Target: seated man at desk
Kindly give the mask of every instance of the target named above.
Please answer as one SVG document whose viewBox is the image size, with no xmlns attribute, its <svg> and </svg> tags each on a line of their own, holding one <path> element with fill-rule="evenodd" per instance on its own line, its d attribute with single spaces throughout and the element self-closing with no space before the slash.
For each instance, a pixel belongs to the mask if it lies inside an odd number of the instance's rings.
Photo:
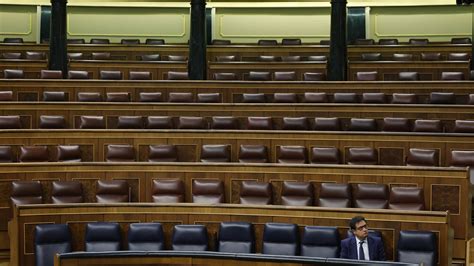
<svg viewBox="0 0 474 266">
<path fill-rule="evenodd" d="M 361 260 L 382 261 L 386 261 L 384 248 L 382 240 L 378 237 L 370 236 L 367 223 L 364 217 L 360 216 L 357 216 L 352 218 L 349 224 L 351 230 L 353 234 L 352 236 L 341 241 L 341 258 L 348 259 Z"/>
</svg>

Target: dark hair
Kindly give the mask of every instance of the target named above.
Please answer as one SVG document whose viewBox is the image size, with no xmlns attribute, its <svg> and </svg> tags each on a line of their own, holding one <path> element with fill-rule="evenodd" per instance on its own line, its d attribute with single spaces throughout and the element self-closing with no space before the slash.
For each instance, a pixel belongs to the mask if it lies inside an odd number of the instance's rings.
<svg viewBox="0 0 474 266">
<path fill-rule="evenodd" d="M 364 217 L 362 216 L 357 216 L 353 217 L 350 221 L 349 225 L 352 230 L 355 230 L 356 228 L 356 224 L 362 221 L 366 221 Z"/>
</svg>

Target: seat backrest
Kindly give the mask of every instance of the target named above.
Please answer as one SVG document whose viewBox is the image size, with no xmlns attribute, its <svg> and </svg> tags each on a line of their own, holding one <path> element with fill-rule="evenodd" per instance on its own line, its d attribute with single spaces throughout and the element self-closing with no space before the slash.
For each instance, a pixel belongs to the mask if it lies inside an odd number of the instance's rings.
<svg viewBox="0 0 474 266">
<path fill-rule="evenodd" d="M 411 166 L 439 166 L 439 150 L 435 149 L 426 149 L 410 148 L 407 157 L 406 161 L 406 165 Z"/>
<path fill-rule="evenodd" d="M 297 38 L 286 38 L 282 39 L 282 45 L 301 45 L 301 39 Z"/>
<path fill-rule="evenodd" d="M 24 77 L 24 72 L 23 70 L 11 69 L 5 69 L 4 72 L 4 78 L 7 79 L 23 79 Z"/>
<path fill-rule="evenodd" d="M 291 256 L 295 256 L 299 255 L 299 232 L 297 224 L 277 223 L 266 223 L 264 227 L 262 249 L 263 254 Z"/>
<path fill-rule="evenodd" d="M 164 249 L 164 235 L 162 225 L 159 223 L 132 223 L 129 225 L 128 236 L 128 250 L 135 251 L 156 251 Z"/>
<path fill-rule="evenodd" d="M 390 192 L 389 205 L 389 209 L 412 210 L 425 210 L 424 203 L 424 199 L 423 188 L 413 187 L 391 187 Z"/>
<path fill-rule="evenodd" d="M 369 147 L 352 147 L 348 149 L 347 160 L 347 164 L 356 165 L 377 165 L 378 163 L 378 154 L 376 149 Z"/>
<path fill-rule="evenodd" d="M 8 163 L 16 161 L 13 154 L 12 147 L 10 146 L 0 146 L 0 163 Z"/>
<path fill-rule="evenodd" d="M 312 147 L 311 150 L 311 159 L 310 163 L 315 164 L 340 164 L 341 162 L 341 158 L 340 153 L 337 147 Z"/>
<path fill-rule="evenodd" d="M 109 52 L 93 52 L 91 55 L 92 60 L 110 60 L 111 58 L 111 53 Z"/>
<path fill-rule="evenodd" d="M 325 76 L 324 73 L 318 72 L 306 72 L 304 73 L 303 74 L 303 80 L 306 81 L 321 81 L 325 80 Z"/>
<path fill-rule="evenodd" d="M 398 77 L 399 80 L 402 81 L 415 81 L 419 80 L 419 76 L 418 72 L 399 72 Z"/>
<path fill-rule="evenodd" d="M 42 60 L 46 59 L 46 53 L 44 52 L 36 52 L 26 51 L 25 55 L 25 59 L 32 60 Z"/>
<path fill-rule="evenodd" d="M 121 44 L 128 45 L 135 45 L 140 44 L 140 40 L 138 39 L 121 39 Z"/>
<path fill-rule="evenodd" d="M 310 226 L 306 226 L 303 231 L 301 242 L 301 256 L 313 257 L 334 258 L 339 258 L 340 254 L 340 240 L 338 231 L 336 227 Z"/>
<path fill-rule="evenodd" d="M 23 38 L 19 37 L 7 37 L 3 39 L 3 42 L 6 43 L 23 43 Z"/>
<path fill-rule="evenodd" d="M 278 44 L 277 40 L 258 40 L 257 44 L 260 45 L 276 45 Z"/>
<path fill-rule="evenodd" d="M 145 61 L 160 61 L 161 59 L 161 58 L 160 54 L 145 54 L 147 55 L 142 55 L 138 58 L 140 58 L 140 60 Z"/>
<path fill-rule="evenodd" d="M 217 39 L 213 39 L 212 41 L 212 45 L 229 45 L 231 44 L 231 40 Z"/>
<path fill-rule="evenodd" d="M 63 74 L 61 70 L 41 70 L 40 73 L 40 78 L 43 79 L 61 79 L 63 78 Z"/>
<path fill-rule="evenodd" d="M 0 116 L 0 129 L 20 129 L 21 127 L 21 120 L 20 116 L 16 115 L 7 116 Z"/>
<path fill-rule="evenodd" d="M 78 92 L 77 95 L 77 101 L 82 102 L 101 102 L 102 100 L 102 98 L 101 93 L 97 92 Z"/>
<path fill-rule="evenodd" d="M 242 96 L 242 102 L 245 103 L 264 103 L 266 102 L 265 95 L 264 93 L 243 93 Z"/>
<path fill-rule="evenodd" d="M 110 144 L 106 146 L 106 161 L 109 162 L 132 162 L 136 161 L 134 147 L 131 145 L 122 145 Z"/>
<path fill-rule="evenodd" d="M 192 203 L 214 204 L 221 203 L 225 203 L 224 187 L 224 183 L 220 180 L 208 179 L 193 179 L 192 184 Z"/>
<path fill-rule="evenodd" d="M 392 60 L 395 61 L 412 61 L 413 59 L 413 54 L 398 53 L 394 53 L 392 56 Z"/>
<path fill-rule="evenodd" d="M 296 72 L 294 71 L 278 71 L 274 72 L 274 80 L 277 81 L 292 81 L 296 80 Z"/>
<path fill-rule="evenodd" d="M 70 60 L 80 60 L 84 59 L 84 53 L 80 52 L 75 52 L 71 53 L 67 53 L 67 58 Z"/>
<path fill-rule="evenodd" d="M 22 162 L 48 162 L 49 160 L 49 154 L 48 147 L 43 145 L 37 145 L 35 146 L 23 146 L 20 148 L 20 152 L 19 161 Z"/>
<path fill-rule="evenodd" d="M 152 78 L 151 72 L 149 71 L 129 71 L 129 80 L 151 80 Z"/>
<path fill-rule="evenodd" d="M 146 119 L 146 128 L 149 129 L 169 129 L 173 128 L 173 122 L 172 117 L 168 116 L 148 116 Z"/>
<path fill-rule="evenodd" d="M 356 39 L 354 43 L 356 45 L 374 45 L 375 43 L 376 42 L 372 39 Z"/>
<path fill-rule="evenodd" d="M 250 71 L 247 77 L 248 80 L 251 81 L 267 81 L 271 80 L 271 76 L 270 72 L 260 71 Z"/>
<path fill-rule="evenodd" d="M 451 153 L 451 160 L 450 165 L 452 166 L 459 167 L 474 166 L 474 151 L 472 150 L 452 150 Z"/>
<path fill-rule="evenodd" d="M 42 184 L 38 181 L 12 181 L 11 186 L 12 184 L 12 190 L 10 198 L 11 200 L 12 206 L 16 205 L 29 204 L 42 204 L 43 200 Z"/>
<path fill-rule="evenodd" d="M 143 124 L 143 117 L 141 116 L 119 116 L 118 119 L 117 124 L 117 128 L 120 129 L 142 129 L 144 125 Z"/>
<path fill-rule="evenodd" d="M 187 60 L 187 57 L 183 55 L 168 55 L 167 57 L 168 61 L 175 62 L 183 62 Z"/>
<path fill-rule="evenodd" d="M 438 264 L 438 247 L 435 233 L 428 231 L 407 231 L 403 230 L 399 232 L 399 237 L 396 254 L 396 261 L 400 262 L 417 263 L 423 263 L 423 265 L 434 266 Z"/>
<path fill-rule="evenodd" d="M 270 117 L 248 117 L 247 120 L 247 129 L 252 130 L 271 130 L 273 129 L 273 125 L 272 118 Z"/>
<path fill-rule="evenodd" d="M 220 225 L 218 235 L 217 250 L 218 252 L 241 253 L 255 253 L 255 242 L 254 229 L 252 223 L 242 222 L 222 222 Z"/>
<path fill-rule="evenodd" d="M 99 77 L 102 80 L 121 80 L 123 79 L 123 75 L 121 71 L 117 70 L 100 70 Z"/>
<path fill-rule="evenodd" d="M 266 146 L 262 145 L 240 145 L 239 154 L 239 162 L 244 163 L 267 163 L 268 161 L 268 150 Z"/>
<path fill-rule="evenodd" d="M 294 93 L 274 93 L 273 96 L 273 101 L 276 103 L 297 103 L 297 95 Z"/>
<path fill-rule="evenodd" d="M 75 181 L 52 181 L 52 203 L 56 204 L 75 203 L 83 203 L 84 201 L 82 183 Z"/>
<path fill-rule="evenodd" d="M 35 252 L 35 266 L 50 266 L 54 265 L 54 261 L 56 254 L 72 252 L 72 240 L 71 233 L 67 224 L 41 224 L 35 226 L 35 236 L 34 240 Z"/>
<path fill-rule="evenodd" d="M 416 132 L 442 132 L 443 130 L 443 128 L 440 120 L 430 120 L 418 119 L 414 121 L 413 127 L 413 131 Z"/>
<path fill-rule="evenodd" d="M 425 45 L 429 44 L 429 40 L 425 38 L 410 38 L 408 43 L 412 45 Z"/>
<path fill-rule="evenodd" d="M 202 145 L 201 150 L 200 161 L 208 163 L 209 162 L 230 162 L 231 160 L 231 155 L 230 151 L 231 149 L 230 145 L 224 144 L 205 144 L 207 145 Z"/>
<path fill-rule="evenodd" d="M 236 73 L 226 72 L 223 72 L 219 73 L 214 73 L 214 79 L 217 80 L 236 80 L 238 79 Z"/>
<path fill-rule="evenodd" d="M 79 128 L 82 129 L 104 129 L 105 127 L 105 120 L 103 116 L 80 116 L 80 123 Z"/>
<path fill-rule="evenodd" d="M 18 52 L 6 52 L 1 54 L 3 59 L 21 59 L 22 55 L 22 53 Z"/>
<path fill-rule="evenodd" d="M 451 44 L 468 44 L 472 43 L 471 38 L 467 37 L 455 37 L 451 39 Z"/>
<path fill-rule="evenodd" d="M 309 182 L 302 182 L 284 181 L 282 186 L 281 197 L 281 205 L 298 206 L 312 206 L 314 201 L 314 192 L 312 184 Z"/>
<path fill-rule="evenodd" d="M 314 118 L 314 128 L 315 130 L 326 131 L 339 131 L 341 128 L 340 122 L 339 118 L 335 117 L 318 117 Z"/>
<path fill-rule="evenodd" d="M 142 102 L 162 102 L 162 93 L 160 92 L 140 92 L 139 95 L 139 101 Z"/>
<path fill-rule="evenodd" d="M 13 101 L 13 91 L 9 90 L 7 91 L 0 91 L 0 101 Z"/>
<path fill-rule="evenodd" d="M 353 188 L 353 203 L 355 208 L 381 209 L 386 209 L 388 206 L 388 200 L 389 196 L 387 184 L 355 184 Z"/>
<path fill-rule="evenodd" d="M 408 118 L 385 117 L 383 120 L 382 131 L 391 132 L 409 132 L 410 130 L 410 122 Z"/>
<path fill-rule="evenodd" d="M 366 71 L 364 72 L 357 72 L 356 75 L 356 80 L 361 81 L 376 81 L 378 78 L 378 72 L 376 71 Z"/>
<path fill-rule="evenodd" d="M 67 39 L 67 44 L 85 44 L 85 39 L 81 39 L 83 38 L 79 39 Z"/>
<path fill-rule="evenodd" d="M 175 225 L 174 228 L 172 238 L 172 250 L 179 251 L 207 251 L 208 247 L 208 241 L 207 228 L 203 225 Z"/>
<path fill-rule="evenodd" d="M 109 39 L 97 38 L 91 38 L 90 40 L 90 44 L 110 44 L 110 40 Z"/>
<path fill-rule="evenodd" d="M 458 133 L 474 133 L 474 121 L 470 120 L 455 120 L 455 122 L 453 132 Z"/>
<path fill-rule="evenodd" d="M 364 103 L 374 103 L 385 104 L 386 102 L 386 95 L 383 93 L 363 93 L 362 96 L 361 102 Z"/>
<path fill-rule="evenodd" d="M 262 62 L 276 62 L 278 58 L 276 56 L 270 55 L 260 55 L 257 57 L 257 61 Z"/>
<path fill-rule="evenodd" d="M 306 57 L 306 60 L 309 61 L 317 61 L 321 62 L 323 61 L 327 61 L 327 56 L 325 55 L 310 55 Z"/>
<path fill-rule="evenodd" d="M 168 71 L 167 74 L 167 79 L 170 80 L 187 80 L 189 79 L 188 74 L 188 72 L 170 71 Z"/>
<path fill-rule="evenodd" d="M 162 203 L 177 203 L 184 202 L 185 198 L 185 190 L 183 181 L 178 179 L 154 179 L 152 186 L 152 198 L 153 202 Z"/>
<path fill-rule="evenodd" d="M 350 121 L 348 129 L 350 131 L 377 131 L 377 124 L 375 120 L 376 119 L 366 118 L 351 118 Z"/>
<path fill-rule="evenodd" d="M 364 53 L 360 55 L 362 56 L 361 57 L 362 61 L 377 61 L 381 60 L 382 56 L 381 58 L 381 53 Z"/>
<path fill-rule="evenodd" d="M 429 53 L 423 52 L 421 54 L 421 60 L 428 61 L 434 61 L 441 60 L 441 53 L 437 52 L 432 53 L 432 52 Z"/>
<path fill-rule="evenodd" d="M 316 201 L 316 205 L 321 207 L 340 208 L 347 208 L 351 207 L 351 189 L 349 184 L 324 183 L 321 183 L 320 187 L 319 196 Z"/>
<path fill-rule="evenodd" d="M 293 164 L 303 164 L 307 163 L 307 152 L 306 147 L 302 146 L 298 146 L 292 145 L 294 146 L 279 146 L 278 149 L 278 154 L 277 161 L 278 163 Z"/>
<path fill-rule="evenodd" d="M 397 45 L 398 43 L 398 39 L 379 39 L 379 45 Z"/>
<path fill-rule="evenodd" d="M 194 102 L 194 94 L 191 92 L 170 92 L 168 98 L 168 102 L 188 102 L 186 103 Z"/>
<path fill-rule="evenodd" d="M 454 93 L 450 92 L 431 92 L 430 94 L 430 98 L 429 103 L 432 104 L 455 104 L 456 98 Z"/>
<path fill-rule="evenodd" d="M 328 98 L 327 93 L 323 92 L 305 92 L 303 98 L 303 102 L 308 103 L 326 103 L 328 102 Z"/>
<path fill-rule="evenodd" d="M 297 55 L 292 55 L 288 56 L 282 56 L 280 57 L 282 62 L 297 62 L 301 61 L 301 56 Z"/>
<path fill-rule="evenodd" d="M 96 201 L 99 203 L 113 203 L 126 202 L 130 202 L 130 191 L 129 184 L 124 180 L 98 180 L 96 184 Z"/>
<path fill-rule="evenodd" d="M 86 229 L 84 243 L 85 241 L 85 252 L 98 252 L 113 251 L 117 251 L 121 250 L 121 234 L 120 225 L 115 222 L 94 222 L 86 224 Z"/>
<path fill-rule="evenodd" d="M 470 59 L 470 57 L 468 53 L 448 53 L 448 55 L 447 60 L 458 61 L 465 61 Z"/>
<path fill-rule="evenodd" d="M 210 124 L 211 129 L 239 129 L 239 122 L 237 118 L 232 116 L 213 116 L 211 119 L 211 126 Z"/>
<path fill-rule="evenodd" d="M 334 93 L 333 98 L 334 103 L 355 103 L 360 102 L 356 93 L 342 93 L 336 92 L 338 93 Z"/>
<path fill-rule="evenodd" d="M 178 123 L 177 128 L 180 129 L 206 129 L 208 128 L 208 124 L 205 118 L 203 117 L 186 116 L 182 116 L 178 118 Z"/>
<path fill-rule="evenodd" d="M 272 199 L 272 186 L 270 183 L 254 181 L 242 181 L 241 185 L 240 190 L 239 198 L 240 204 L 248 204 L 267 205 L 272 204 L 273 200 Z"/>
<path fill-rule="evenodd" d="M 441 75 L 441 80 L 464 80 L 464 73 L 462 72 L 442 72 Z"/>
<path fill-rule="evenodd" d="M 56 148 L 56 161 L 61 162 L 80 162 L 82 161 L 82 157 L 81 150 L 79 145 L 58 145 Z"/>
<path fill-rule="evenodd" d="M 160 145 L 149 145 L 148 148 L 148 162 L 175 162 L 179 161 L 178 158 L 178 151 L 176 146 L 174 145 L 166 144 L 162 144 Z"/>
<path fill-rule="evenodd" d="M 220 103 L 221 101 L 221 94 L 219 93 L 198 93 L 197 96 L 197 102 L 200 103 Z"/>
<path fill-rule="evenodd" d="M 148 45 L 163 45 L 165 44 L 165 40 L 163 39 L 146 39 L 146 42 L 144 42 Z"/>
<path fill-rule="evenodd" d="M 305 117 L 283 117 L 282 120 L 283 123 L 282 124 L 281 129 L 286 130 L 309 130 L 310 126 L 309 127 L 308 119 Z"/>
<path fill-rule="evenodd" d="M 68 100 L 67 95 L 65 92 L 61 91 L 44 91 L 43 94 L 43 101 L 66 101 Z"/>
</svg>

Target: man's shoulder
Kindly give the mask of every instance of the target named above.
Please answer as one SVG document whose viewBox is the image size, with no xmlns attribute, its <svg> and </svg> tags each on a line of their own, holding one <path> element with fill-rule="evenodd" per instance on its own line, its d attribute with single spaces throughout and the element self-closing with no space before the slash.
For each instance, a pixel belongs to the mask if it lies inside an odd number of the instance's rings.
<svg viewBox="0 0 474 266">
<path fill-rule="evenodd" d="M 368 236 L 369 242 L 378 243 L 382 243 L 382 242 L 381 238 L 368 235 L 370 236 Z"/>
<path fill-rule="evenodd" d="M 341 245 L 348 245 L 350 243 L 351 239 L 355 238 L 352 236 L 347 238 L 346 238 L 341 241 Z"/>
</svg>

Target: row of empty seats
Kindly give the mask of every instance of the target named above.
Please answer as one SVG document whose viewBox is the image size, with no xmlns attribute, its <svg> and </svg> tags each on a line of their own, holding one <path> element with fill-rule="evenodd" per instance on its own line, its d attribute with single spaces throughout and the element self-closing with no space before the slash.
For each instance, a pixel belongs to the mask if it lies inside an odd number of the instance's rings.
<svg viewBox="0 0 474 266">
<path fill-rule="evenodd" d="M 414 187 L 389 187 L 384 184 L 352 184 L 320 183 L 317 194 L 311 182 L 303 182 L 283 181 L 281 191 L 281 196 L 278 200 L 274 195 L 274 188 L 271 183 L 252 181 L 242 181 L 240 186 L 239 199 L 239 204 L 260 205 L 267 205 L 278 204 L 290 206 L 313 206 L 337 208 L 352 208 L 411 210 L 420 211 L 425 209 L 423 188 Z M 217 204 L 226 203 L 224 183 L 220 180 L 210 179 L 192 179 L 192 197 L 189 202 L 204 204 Z M 130 202 L 132 197 L 129 185 L 126 180 L 97 180 L 94 202 L 103 203 L 111 203 Z M 185 187 L 183 181 L 176 179 L 154 179 L 152 186 L 151 200 L 156 203 L 185 203 Z M 44 198 L 42 184 L 38 181 L 13 181 L 10 198 L 12 206 L 27 204 L 41 204 L 49 200 Z M 76 181 L 52 181 L 51 203 L 55 204 L 78 203 L 86 202 L 82 184 Z"/>
<path fill-rule="evenodd" d="M 301 226 L 301 233 L 298 224 L 280 223 L 266 223 L 263 228 L 262 249 L 263 254 L 294 256 L 337 258 L 340 256 L 340 240 L 338 227 L 308 226 Z M 115 222 L 95 222 L 85 224 L 84 246 L 86 252 L 96 252 L 128 250 L 135 251 L 158 251 L 166 248 L 163 226 L 159 223 L 132 223 L 128 225 L 126 247 L 122 247 L 123 239 L 120 224 Z M 437 264 L 437 242 L 435 233 L 428 231 L 400 231 L 396 251 L 396 261 L 402 262 L 423 263 L 423 265 L 433 266 Z M 56 253 L 72 252 L 73 241 L 71 232 L 67 224 L 47 224 L 35 226 L 35 260 L 45 266 L 52 266 Z M 217 252 L 236 253 L 254 253 L 256 244 L 254 227 L 251 223 L 243 222 L 222 222 L 219 227 L 215 248 Z M 206 225 L 175 225 L 171 239 L 171 250 L 180 251 L 208 251 L 210 241 Z M 383 239 L 380 233 L 375 231 L 370 234 Z M 347 237 L 351 236 L 348 231 Z"/>
<path fill-rule="evenodd" d="M 91 38 L 89 43 L 92 44 L 110 44 L 110 40 L 105 38 Z M 163 39 L 146 39 L 145 44 L 156 45 L 160 45 L 165 44 L 165 40 Z M 4 38 L 2 43 L 15 43 L 19 44 L 24 42 L 23 38 Z M 138 39 L 123 39 L 119 42 L 122 44 L 140 44 L 140 40 Z M 68 39 L 67 42 L 69 44 L 86 44 L 86 43 L 85 39 Z"/>
<path fill-rule="evenodd" d="M 448 53 L 445 58 L 440 52 L 421 52 L 419 57 L 412 53 L 395 53 L 390 56 L 383 56 L 382 53 L 362 53 L 360 59 L 363 61 L 412 61 L 419 58 L 419 60 L 424 61 L 438 61 L 442 60 L 455 61 L 466 61 L 470 59 L 470 55 L 467 53 Z"/>
<path fill-rule="evenodd" d="M 115 56 L 110 52 L 92 52 L 89 54 L 85 54 L 81 52 L 71 52 L 67 54 L 67 58 L 74 60 L 112 60 L 114 59 L 119 60 L 123 59 L 123 56 Z M 36 52 L 26 51 L 25 53 L 19 52 L 6 52 L 2 53 L 0 59 L 19 60 L 19 59 L 34 60 L 44 60 L 48 59 L 46 52 Z M 179 62 L 183 62 L 188 60 L 187 56 L 181 55 L 166 55 L 162 56 L 159 54 L 148 54 L 146 55 L 138 56 L 136 60 L 147 61 L 160 61 Z"/>
<path fill-rule="evenodd" d="M 189 129 L 202 130 L 261 130 L 322 131 L 344 131 L 373 132 L 377 131 L 388 132 L 461 133 L 474 133 L 474 120 L 467 120 L 443 121 L 439 120 L 415 119 L 387 117 L 382 119 L 364 118 L 358 118 L 318 117 L 314 118 L 302 117 L 284 117 L 280 118 L 264 117 L 244 117 L 222 116 L 205 117 L 185 116 L 178 117 L 162 116 L 120 116 L 116 117 L 92 116 L 79 116 L 77 121 L 66 121 L 65 117 L 60 115 L 40 115 L 38 123 L 38 129 L 65 129 L 69 128 L 84 129 L 172 129 L 185 130 Z M 0 129 L 26 129 L 22 122 L 22 116 L 0 116 Z"/>
</svg>

